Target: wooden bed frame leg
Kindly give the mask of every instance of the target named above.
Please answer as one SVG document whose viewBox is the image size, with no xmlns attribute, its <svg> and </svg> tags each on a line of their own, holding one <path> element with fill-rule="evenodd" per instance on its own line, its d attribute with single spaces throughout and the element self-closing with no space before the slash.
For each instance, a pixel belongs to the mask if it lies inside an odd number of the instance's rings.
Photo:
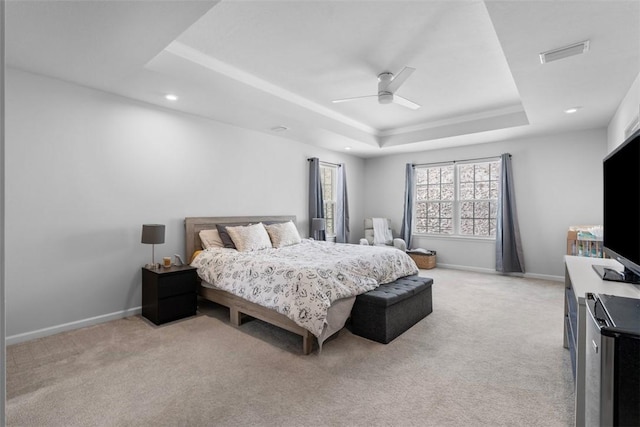
<svg viewBox="0 0 640 427">
<path fill-rule="evenodd" d="M 240 326 L 241 324 L 241 319 L 242 315 L 238 309 L 234 307 L 230 307 L 230 323 L 236 326 Z"/>
<path fill-rule="evenodd" d="M 313 339 L 314 337 L 309 331 L 302 336 L 303 340 L 303 348 L 302 350 L 304 355 L 308 355 L 311 353 L 313 345 Z"/>
</svg>

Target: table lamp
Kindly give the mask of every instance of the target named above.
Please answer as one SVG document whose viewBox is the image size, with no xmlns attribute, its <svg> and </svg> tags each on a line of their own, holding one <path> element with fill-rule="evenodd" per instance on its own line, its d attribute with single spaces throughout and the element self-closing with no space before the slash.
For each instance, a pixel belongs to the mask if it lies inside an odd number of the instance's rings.
<svg viewBox="0 0 640 427">
<path fill-rule="evenodd" d="M 157 224 L 144 224 L 142 227 L 141 243 L 146 244 L 152 244 L 152 263 L 145 266 L 146 268 L 151 269 L 155 269 L 158 267 L 155 261 L 155 255 L 154 251 L 155 247 L 155 244 L 163 244 L 165 240 L 165 225 Z"/>
</svg>

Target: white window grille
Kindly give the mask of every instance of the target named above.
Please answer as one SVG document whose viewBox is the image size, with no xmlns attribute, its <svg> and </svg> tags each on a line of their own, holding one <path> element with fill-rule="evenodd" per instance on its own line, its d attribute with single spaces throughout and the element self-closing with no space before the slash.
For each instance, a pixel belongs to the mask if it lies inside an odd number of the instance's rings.
<svg viewBox="0 0 640 427">
<path fill-rule="evenodd" d="M 416 166 L 415 188 L 414 232 L 421 234 L 491 237 L 495 236 L 497 211 L 498 187 L 500 176 L 500 159 L 473 162 L 438 164 L 439 165 Z"/>
<path fill-rule="evenodd" d="M 322 188 L 323 202 L 323 206 L 326 224 L 325 234 L 328 240 L 335 237 L 335 223 L 337 199 L 337 167 L 338 166 L 324 163 L 320 163 L 320 176 Z"/>
</svg>

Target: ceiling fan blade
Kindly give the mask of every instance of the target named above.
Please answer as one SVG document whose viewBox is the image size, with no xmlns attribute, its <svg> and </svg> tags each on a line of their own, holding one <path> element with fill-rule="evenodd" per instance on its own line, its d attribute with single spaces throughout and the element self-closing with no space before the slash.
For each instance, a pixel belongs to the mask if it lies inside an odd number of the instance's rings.
<svg viewBox="0 0 640 427">
<path fill-rule="evenodd" d="M 415 68 L 409 67 L 405 67 L 396 75 L 395 75 L 387 87 L 387 90 L 392 93 L 394 93 L 411 75 L 415 70 Z"/>
<path fill-rule="evenodd" d="M 378 97 L 378 95 L 368 95 L 366 96 L 354 97 L 350 98 L 346 98 L 342 99 L 332 100 L 332 103 L 339 103 L 348 102 L 361 99 L 367 98 Z"/>
<path fill-rule="evenodd" d="M 393 102 L 395 103 L 414 110 L 421 108 L 421 106 L 407 99 L 397 95 L 393 95 Z"/>
</svg>

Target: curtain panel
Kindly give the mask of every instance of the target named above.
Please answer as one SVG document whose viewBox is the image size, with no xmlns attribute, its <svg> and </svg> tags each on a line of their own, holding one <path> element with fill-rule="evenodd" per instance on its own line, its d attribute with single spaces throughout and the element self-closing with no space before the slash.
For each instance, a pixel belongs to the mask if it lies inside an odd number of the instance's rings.
<svg viewBox="0 0 640 427">
<path fill-rule="evenodd" d="M 413 164 L 407 163 L 405 171 L 405 182 L 404 205 L 404 212 L 401 230 L 401 237 L 406 243 L 407 249 L 411 249 L 413 211 L 414 209 L 413 190 L 415 183 L 415 170 Z"/>
<path fill-rule="evenodd" d="M 309 159 L 309 207 L 309 237 L 313 237 L 314 233 L 312 228 L 313 218 L 324 218 L 324 214 L 322 190 L 320 175 L 320 163 L 319 159 L 314 157 L 314 158 Z M 325 231 L 320 231 L 318 236 L 320 240 L 325 240 Z"/>
<path fill-rule="evenodd" d="M 496 232 L 496 270 L 500 272 L 525 272 L 524 259 L 517 215 L 511 160 L 511 154 L 501 154 L 501 178 L 498 197 L 498 210 Z"/>
<path fill-rule="evenodd" d="M 348 243 L 349 241 L 350 228 L 349 223 L 349 214 L 347 190 L 346 167 L 344 163 L 339 165 L 337 172 L 337 200 L 335 225 L 336 239 L 336 243 Z"/>
</svg>

